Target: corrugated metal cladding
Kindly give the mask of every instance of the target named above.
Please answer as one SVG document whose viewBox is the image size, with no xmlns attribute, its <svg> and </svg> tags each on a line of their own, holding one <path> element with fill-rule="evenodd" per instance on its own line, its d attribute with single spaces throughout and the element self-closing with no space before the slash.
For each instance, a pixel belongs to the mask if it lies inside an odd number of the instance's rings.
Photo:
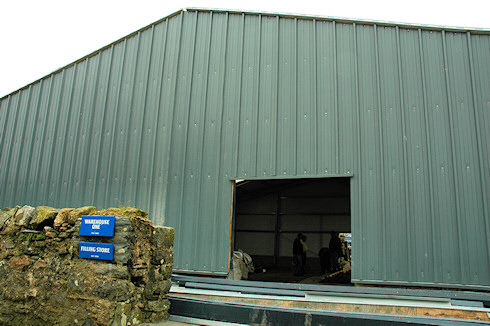
<svg viewBox="0 0 490 326">
<path fill-rule="evenodd" d="M 156 23 L 14 93 L 1 99 L 0 122 L 1 142 L 0 199 L 3 206 L 27 203 L 34 205 L 47 204 L 59 207 L 93 204 L 99 207 L 127 204 L 147 209 L 155 223 L 176 227 L 176 270 L 227 272 L 229 255 L 231 179 L 351 176 L 353 281 L 407 283 L 426 285 L 461 285 L 488 288 L 490 284 L 490 226 L 488 209 L 490 189 L 490 40 L 488 32 L 456 31 L 259 14 L 187 10 Z"/>
</svg>

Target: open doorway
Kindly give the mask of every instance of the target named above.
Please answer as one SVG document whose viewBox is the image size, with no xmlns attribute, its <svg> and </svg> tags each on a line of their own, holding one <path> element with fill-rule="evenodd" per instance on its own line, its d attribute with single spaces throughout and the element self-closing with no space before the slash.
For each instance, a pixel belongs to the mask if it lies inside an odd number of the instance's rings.
<svg viewBox="0 0 490 326">
<path fill-rule="evenodd" d="M 241 250 L 252 257 L 255 269 L 254 273 L 249 274 L 248 279 L 253 280 L 281 282 L 325 283 L 345 284 L 350 282 L 350 235 L 351 229 L 350 178 L 337 177 L 331 178 L 287 179 L 265 180 L 244 180 L 236 181 L 235 193 L 233 229 L 233 247 L 235 251 Z M 298 273 L 294 266 L 297 262 L 293 254 L 293 244 L 299 233 L 304 236 L 307 247 L 305 267 L 303 273 Z M 331 257 L 324 258 L 325 249 L 332 245 L 330 239 L 337 236 L 341 239 L 342 252 L 339 256 L 337 268 L 333 268 Z M 322 257 L 318 256 L 323 247 Z"/>
</svg>

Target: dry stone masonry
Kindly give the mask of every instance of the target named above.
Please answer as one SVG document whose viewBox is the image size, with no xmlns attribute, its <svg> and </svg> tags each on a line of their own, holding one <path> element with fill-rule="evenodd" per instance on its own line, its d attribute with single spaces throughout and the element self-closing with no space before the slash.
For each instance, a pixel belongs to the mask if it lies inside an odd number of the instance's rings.
<svg viewBox="0 0 490 326">
<path fill-rule="evenodd" d="M 174 229 L 154 226 L 146 217 L 147 213 L 135 208 L 112 208 L 99 211 L 91 206 L 74 209 L 70 208 L 57 209 L 44 206 L 35 207 L 26 207 L 5 208 L 0 211 L 0 325 L 100 325 L 123 326 L 168 319 L 169 302 L 167 296 L 171 285 L 170 278 L 172 270 Z M 115 215 L 114 237 L 88 237 L 79 235 L 81 215 Z M 95 260 L 79 258 L 78 248 L 80 242 L 113 243 L 114 257 L 112 261 Z"/>
</svg>

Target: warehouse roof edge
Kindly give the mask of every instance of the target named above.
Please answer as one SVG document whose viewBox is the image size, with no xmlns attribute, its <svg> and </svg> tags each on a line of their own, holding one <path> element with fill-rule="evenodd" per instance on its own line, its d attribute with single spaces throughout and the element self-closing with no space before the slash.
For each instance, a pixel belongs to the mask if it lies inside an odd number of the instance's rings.
<svg viewBox="0 0 490 326">
<path fill-rule="evenodd" d="M 227 9 L 191 7 L 189 8 L 184 8 L 164 17 L 141 28 L 107 45 L 92 52 L 81 58 L 62 67 L 0 98 L 2 100 L 40 81 L 60 72 L 65 69 L 89 58 L 114 45 L 119 43 L 168 19 L 176 16 L 186 11 L 193 11 L 210 12 L 240 14 L 268 16 L 276 16 L 280 18 L 292 18 L 308 20 L 332 21 L 342 23 L 358 23 L 362 25 L 393 26 L 404 28 L 442 31 L 457 32 L 465 32 L 475 34 L 490 34 L 490 29 L 482 28 L 431 25 L 421 24 L 416 24 L 388 21 L 381 21 L 342 17 L 319 16 L 289 13 L 253 11 L 247 11 Z"/>
</svg>

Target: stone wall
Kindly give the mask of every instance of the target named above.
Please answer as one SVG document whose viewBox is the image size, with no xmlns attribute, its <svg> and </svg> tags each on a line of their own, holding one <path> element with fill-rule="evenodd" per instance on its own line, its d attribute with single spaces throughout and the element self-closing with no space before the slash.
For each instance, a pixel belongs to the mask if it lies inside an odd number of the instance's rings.
<svg viewBox="0 0 490 326">
<path fill-rule="evenodd" d="M 172 270 L 174 229 L 154 226 L 146 217 L 146 213 L 134 208 L 115 208 L 98 211 L 95 207 L 84 207 L 76 209 L 56 209 L 44 206 L 36 207 L 24 206 L 0 210 L 0 325 L 130 325 L 167 319 L 169 306 L 167 296 L 171 285 L 170 278 Z M 114 238 L 92 238 L 79 236 L 81 215 L 116 215 Z M 114 244 L 114 260 L 110 262 L 98 260 L 83 259 L 78 257 L 78 241 L 101 242 L 110 242 Z"/>
</svg>

